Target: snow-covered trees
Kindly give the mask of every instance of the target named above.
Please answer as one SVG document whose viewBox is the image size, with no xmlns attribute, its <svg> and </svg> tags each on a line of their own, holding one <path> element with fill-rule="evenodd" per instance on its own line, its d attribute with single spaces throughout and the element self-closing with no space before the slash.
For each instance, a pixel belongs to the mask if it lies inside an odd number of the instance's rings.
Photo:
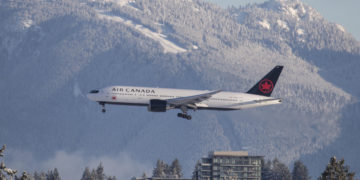
<svg viewBox="0 0 360 180">
<path fill-rule="evenodd" d="M 290 180 L 291 178 L 291 174 L 288 168 L 285 164 L 281 162 L 277 159 L 275 158 L 272 163 L 273 179 L 276 180 Z"/>
<path fill-rule="evenodd" d="M 262 160 L 262 180 L 310 180 L 311 178 L 308 173 L 307 167 L 299 160 L 295 161 L 292 173 L 290 174 L 288 167 L 275 158 L 273 161 L 266 161 Z M 355 172 L 350 172 L 350 167 L 345 165 L 344 159 L 337 161 L 335 157 L 332 157 L 325 170 L 317 180 L 353 180 L 355 176 Z"/>
<path fill-rule="evenodd" d="M 61 180 L 59 173 L 56 167 L 52 172 L 52 170 L 47 173 L 47 180 Z"/>
<path fill-rule="evenodd" d="M 91 175 L 89 167 L 86 167 L 83 173 L 81 180 L 91 180 Z"/>
<path fill-rule="evenodd" d="M 162 178 L 166 177 L 165 171 L 166 171 L 167 166 L 165 162 L 159 159 L 156 164 L 156 166 L 153 171 L 153 177 L 157 177 Z"/>
<path fill-rule="evenodd" d="M 265 161 L 263 158 L 262 161 L 261 166 L 262 164 L 261 171 L 262 169 L 261 174 L 261 176 L 263 180 L 270 180 L 272 177 L 271 161 L 269 160 L 265 162 Z"/>
<path fill-rule="evenodd" d="M 34 172 L 33 177 L 34 180 L 61 180 L 61 178 L 57 168 L 54 168 L 54 170 L 51 170 L 46 173 L 44 172 L 40 172 L 40 173 L 36 171 Z"/>
<path fill-rule="evenodd" d="M 355 175 L 355 173 L 354 172 L 350 172 L 350 167 L 345 165 L 345 163 L 344 159 L 337 161 L 335 156 L 330 159 L 330 161 L 326 167 L 326 168 L 322 174 L 319 178 L 319 180 L 353 180 Z"/>
<path fill-rule="evenodd" d="M 100 163 L 95 172 L 96 176 L 95 176 L 97 180 L 105 180 L 104 168 L 102 164 L 103 163 Z"/>
<path fill-rule="evenodd" d="M 20 178 L 16 176 L 17 170 L 16 170 L 6 167 L 5 163 L 1 161 L 0 166 L 0 180 L 7 180 L 7 178 L 18 180 L 28 180 L 30 176 L 25 172 L 24 171 L 20 177 Z M 4 144 L 0 150 L 0 157 L 4 157 L 4 154 L 3 154 L 6 148 L 6 144 L 5 146 Z M 59 180 L 61 179 L 56 179 Z"/>
<path fill-rule="evenodd" d="M 153 177 L 164 178 L 175 178 L 173 179 L 181 178 L 183 174 L 182 173 L 182 168 L 180 164 L 178 159 L 176 158 L 172 163 L 170 166 L 168 164 L 163 161 L 159 159 L 156 164 L 156 166 L 153 171 Z"/>
<path fill-rule="evenodd" d="M 1 161 L 0 166 L 0 180 L 6 180 L 7 177 L 12 177 L 10 178 L 14 177 L 17 172 L 17 170 L 14 170 L 10 168 L 6 167 L 5 163 Z M 4 157 L 4 154 L 3 154 L 6 148 L 6 144 L 5 146 L 4 144 L 0 150 L 0 157 Z"/>
<path fill-rule="evenodd" d="M 297 160 L 299 161 L 295 161 L 292 173 L 292 180 L 309 180 L 311 179 L 308 174 L 308 170 L 306 166 L 301 162 L 303 161 Z"/>
<path fill-rule="evenodd" d="M 104 172 L 104 168 L 102 164 L 101 162 L 96 169 L 92 169 L 91 173 L 89 167 L 86 167 L 83 173 L 81 180 L 116 180 L 116 177 L 114 176 L 106 176 Z"/>
<path fill-rule="evenodd" d="M 182 168 L 180 164 L 178 159 L 176 158 L 172 163 L 170 167 L 170 173 L 173 177 L 174 175 L 174 178 L 181 178 L 183 174 L 182 173 Z"/>
<path fill-rule="evenodd" d="M 272 161 L 270 161 L 270 160 L 265 163 L 263 159 L 262 164 L 262 180 L 290 180 L 291 178 L 291 174 L 287 166 L 281 162 L 276 158 Z"/>
</svg>

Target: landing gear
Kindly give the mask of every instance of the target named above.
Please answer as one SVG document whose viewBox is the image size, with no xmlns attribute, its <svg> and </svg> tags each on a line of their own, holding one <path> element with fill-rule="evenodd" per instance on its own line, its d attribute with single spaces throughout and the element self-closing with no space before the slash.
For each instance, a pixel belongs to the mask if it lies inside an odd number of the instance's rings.
<svg viewBox="0 0 360 180">
<path fill-rule="evenodd" d="M 180 108 L 182 112 L 183 113 L 178 113 L 177 116 L 185 119 L 190 120 L 192 119 L 191 115 L 189 115 L 187 114 L 187 110 L 188 110 L 186 106 L 181 106 Z"/>
<path fill-rule="evenodd" d="M 177 116 L 188 120 L 191 120 L 193 118 L 189 115 L 184 113 L 178 113 Z"/>
<path fill-rule="evenodd" d="M 105 113 L 106 111 L 105 107 L 105 103 L 101 102 L 99 103 L 102 107 L 102 113 Z"/>
</svg>

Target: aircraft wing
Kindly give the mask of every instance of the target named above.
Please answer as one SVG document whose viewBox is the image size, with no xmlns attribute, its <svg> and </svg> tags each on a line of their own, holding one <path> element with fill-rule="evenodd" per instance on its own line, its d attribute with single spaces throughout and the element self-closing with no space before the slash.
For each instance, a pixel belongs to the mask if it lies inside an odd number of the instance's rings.
<svg viewBox="0 0 360 180">
<path fill-rule="evenodd" d="M 216 90 L 218 91 L 210 91 L 212 92 L 196 95 L 183 97 L 170 99 L 167 100 L 167 103 L 171 105 L 176 107 L 179 106 L 187 106 L 191 107 L 196 106 L 195 103 L 198 103 L 208 99 L 213 95 L 217 93 L 221 92 L 221 90 Z"/>
<path fill-rule="evenodd" d="M 240 103 L 232 105 L 233 106 L 235 106 L 241 109 L 251 108 L 254 107 L 266 105 L 277 104 L 282 103 L 282 99 L 278 98 L 272 98 L 270 99 L 256 100 L 245 102 Z"/>
</svg>

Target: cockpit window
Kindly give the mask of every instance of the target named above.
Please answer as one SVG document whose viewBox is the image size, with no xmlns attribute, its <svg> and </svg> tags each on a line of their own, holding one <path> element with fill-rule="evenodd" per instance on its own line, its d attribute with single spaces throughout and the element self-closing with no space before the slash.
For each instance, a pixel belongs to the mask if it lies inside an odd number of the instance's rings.
<svg viewBox="0 0 360 180">
<path fill-rule="evenodd" d="M 98 93 L 99 93 L 99 90 L 91 90 L 90 93 L 95 93 L 93 94 Z"/>
</svg>

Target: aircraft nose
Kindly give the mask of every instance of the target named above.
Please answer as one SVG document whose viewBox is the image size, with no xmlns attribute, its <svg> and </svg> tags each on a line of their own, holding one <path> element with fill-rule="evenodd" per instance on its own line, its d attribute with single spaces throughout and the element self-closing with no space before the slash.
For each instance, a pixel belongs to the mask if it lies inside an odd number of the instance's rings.
<svg viewBox="0 0 360 180">
<path fill-rule="evenodd" d="M 94 94 L 88 93 L 87 96 L 88 99 L 93 100 L 94 100 Z"/>
</svg>

